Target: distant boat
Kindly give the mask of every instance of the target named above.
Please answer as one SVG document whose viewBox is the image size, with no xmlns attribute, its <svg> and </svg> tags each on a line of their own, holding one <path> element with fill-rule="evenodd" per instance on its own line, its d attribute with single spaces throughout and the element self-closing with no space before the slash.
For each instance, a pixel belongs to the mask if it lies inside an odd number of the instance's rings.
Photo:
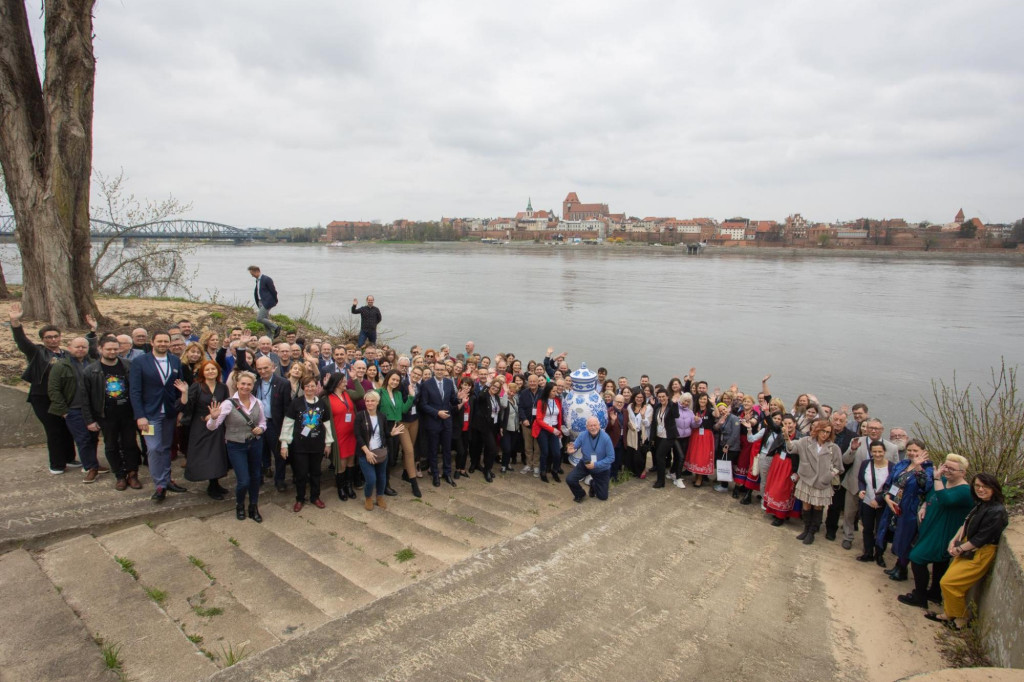
<svg viewBox="0 0 1024 682">
<path fill-rule="evenodd" d="M 343 242 L 337 241 L 336 242 L 332 242 L 326 245 L 329 247 L 343 247 L 347 245 Z"/>
</svg>

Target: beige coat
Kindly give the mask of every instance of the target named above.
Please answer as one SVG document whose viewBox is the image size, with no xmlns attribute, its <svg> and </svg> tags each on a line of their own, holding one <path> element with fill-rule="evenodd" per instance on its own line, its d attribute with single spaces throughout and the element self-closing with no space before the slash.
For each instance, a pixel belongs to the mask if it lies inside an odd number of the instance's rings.
<svg viewBox="0 0 1024 682">
<path fill-rule="evenodd" d="M 809 436 L 795 441 L 787 441 L 786 446 L 788 452 L 798 454 L 800 459 L 799 468 L 797 473 L 800 479 L 805 485 L 821 490 L 830 487 L 834 476 L 843 472 L 842 453 L 836 444 L 828 442 L 822 445 L 820 455 L 818 451 L 818 443 Z"/>
</svg>

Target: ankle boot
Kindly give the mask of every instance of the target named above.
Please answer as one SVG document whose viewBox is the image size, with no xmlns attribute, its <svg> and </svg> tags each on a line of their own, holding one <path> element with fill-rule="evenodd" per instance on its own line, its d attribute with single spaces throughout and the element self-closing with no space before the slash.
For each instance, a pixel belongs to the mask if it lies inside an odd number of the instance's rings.
<svg viewBox="0 0 1024 682">
<path fill-rule="evenodd" d="M 819 529 L 822 517 L 822 510 L 811 510 L 811 521 L 809 527 L 809 531 L 807 535 L 803 540 L 803 544 L 808 545 L 813 544 L 815 536 Z"/>
<path fill-rule="evenodd" d="M 335 484 L 337 489 L 337 493 L 340 501 L 345 501 L 349 498 L 345 489 L 345 477 L 343 473 L 335 473 Z"/>
<path fill-rule="evenodd" d="M 418 481 L 413 477 L 409 482 L 410 482 L 413 495 L 417 498 L 421 498 L 422 494 L 418 485 Z"/>
<path fill-rule="evenodd" d="M 897 563 L 895 567 L 894 571 L 890 576 L 890 580 L 897 581 L 906 581 L 908 578 L 908 573 L 907 566 L 902 565 Z"/>
<path fill-rule="evenodd" d="M 752 500 L 752 490 L 748 488 L 740 501 L 740 504 L 747 505 L 751 504 Z"/>
<path fill-rule="evenodd" d="M 244 521 L 246 517 L 245 508 L 241 502 L 236 505 L 236 518 L 241 521 Z"/>
<path fill-rule="evenodd" d="M 346 493 L 349 498 L 355 500 L 357 497 L 354 487 L 355 481 L 355 473 L 354 469 L 350 468 L 345 472 L 346 478 Z"/>
<path fill-rule="evenodd" d="M 258 523 L 262 523 L 262 517 L 259 511 L 258 506 L 254 504 L 250 504 L 248 508 L 248 517 Z"/>
<path fill-rule="evenodd" d="M 796 539 L 800 540 L 804 540 L 810 533 L 811 522 L 812 516 L 812 510 L 805 510 L 803 513 L 803 532 L 796 536 Z"/>
<path fill-rule="evenodd" d="M 739 487 L 734 484 L 733 490 L 731 495 L 733 499 L 735 499 L 739 498 Z"/>
<path fill-rule="evenodd" d="M 884 551 L 880 548 L 876 547 L 874 559 L 876 564 L 881 567 L 885 568 L 886 565 L 884 557 Z"/>
</svg>

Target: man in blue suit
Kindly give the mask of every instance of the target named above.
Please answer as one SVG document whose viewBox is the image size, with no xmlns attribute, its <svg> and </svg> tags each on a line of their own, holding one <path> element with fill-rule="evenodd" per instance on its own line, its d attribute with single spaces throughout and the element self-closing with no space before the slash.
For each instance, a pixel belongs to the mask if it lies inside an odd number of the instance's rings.
<svg viewBox="0 0 1024 682">
<path fill-rule="evenodd" d="M 130 400 L 139 430 L 143 433 L 148 452 L 148 465 L 156 490 L 151 498 L 158 503 L 164 500 L 167 492 L 188 492 L 185 488 L 176 484 L 170 477 L 171 462 L 170 447 L 176 424 L 176 415 L 179 410 L 181 396 L 187 394 L 188 387 L 181 377 L 181 361 L 169 353 L 170 337 L 166 332 L 156 332 L 152 338 L 153 350 L 131 362 L 129 377 Z"/>
<path fill-rule="evenodd" d="M 435 488 L 440 486 L 440 473 L 437 460 L 439 444 L 441 449 L 443 460 L 443 477 L 448 484 L 454 487 L 457 485 L 452 477 L 451 443 L 453 423 L 452 416 L 458 409 L 455 383 L 447 375 L 447 370 L 444 362 L 439 362 L 434 365 L 434 378 L 422 381 L 419 390 L 420 408 L 423 415 L 423 428 L 426 435 L 427 449 Z"/>
<path fill-rule="evenodd" d="M 278 304 L 278 295 L 272 279 L 268 276 L 262 274 L 258 266 L 252 265 L 247 269 L 256 280 L 254 295 L 255 301 L 258 311 L 257 321 L 264 325 L 267 335 L 276 340 L 282 328 L 270 319 L 269 311 Z"/>
</svg>

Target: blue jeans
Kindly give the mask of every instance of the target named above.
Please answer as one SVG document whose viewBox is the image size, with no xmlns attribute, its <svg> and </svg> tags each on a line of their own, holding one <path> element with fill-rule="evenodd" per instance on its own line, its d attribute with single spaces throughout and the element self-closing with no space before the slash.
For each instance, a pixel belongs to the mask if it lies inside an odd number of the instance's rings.
<svg viewBox="0 0 1024 682">
<path fill-rule="evenodd" d="M 166 490 L 171 481 L 170 473 L 171 465 L 170 448 L 176 426 L 174 418 L 166 418 L 162 415 L 149 420 L 149 424 L 153 427 L 153 435 L 144 436 L 148 452 L 148 466 L 155 488 Z"/>
<path fill-rule="evenodd" d="M 357 459 L 365 480 L 364 491 L 365 498 L 371 498 L 375 494 L 383 497 L 386 485 L 387 460 L 377 464 L 371 464 L 363 454 L 359 453 Z"/>
<path fill-rule="evenodd" d="M 357 347 L 362 347 L 365 342 L 368 341 L 371 343 L 376 344 L 377 338 L 377 334 L 375 330 L 360 330 L 357 342 Z"/>
<path fill-rule="evenodd" d="M 582 459 L 567 476 L 566 481 L 568 486 L 572 491 L 575 498 L 582 498 L 585 494 L 580 483 L 588 475 L 592 476 L 591 489 L 599 500 L 607 500 L 609 491 L 610 471 L 607 469 L 599 471 L 593 470 L 588 470 L 585 465 L 590 459 Z"/>
<path fill-rule="evenodd" d="M 81 410 L 77 408 L 72 408 L 66 413 L 65 422 L 73 438 L 78 450 L 78 455 L 84 471 L 88 471 L 98 467 L 97 453 L 98 437 L 98 432 L 88 431 Z"/>
<path fill-rule="evenodd" d="M 561 442 L 559 436 L 545 430 L 541 430 L 537 438 L 537 441 L 540 447 L 540 473 L 545 474 L 550 471 L 558 468 L 560 462 L 561 450 Z"/>
<path fill-rule="evenodd" d="M 262 477 L 261 466 L 263 445 L 262 438 L 256 438 L 246 442 L 226 442 L 227 454 L 236 475 L 236 504 L 240 506 L 244 505 L 247 491 L 249 495 L 249 504 L 254 506 L 258 504 L 259 492 Z"/>
</svg>

